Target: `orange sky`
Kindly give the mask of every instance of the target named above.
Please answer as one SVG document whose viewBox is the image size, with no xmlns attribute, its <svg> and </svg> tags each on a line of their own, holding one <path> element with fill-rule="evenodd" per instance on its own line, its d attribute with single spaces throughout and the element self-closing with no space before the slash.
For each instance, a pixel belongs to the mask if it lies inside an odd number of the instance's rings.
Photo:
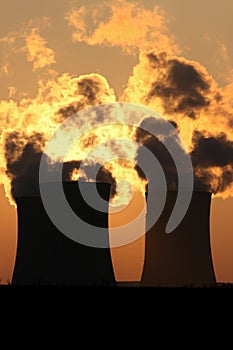
<svg viewBox="0 0 233 350">
<path fill-rule="evenodd" d="M 232 0 L 212 1 L 208 0 L 204 2 L 200 0 L 189 2 L 182 0 L 140 1 L 140 11 L 133 10 L 136 16 L 132 17 L 132 2 L 124 0 L 117 1 L 44 1 L 34 2 L 27 0 L 9 0 L 1 4 L 0 55 L 0 80 L 1 84 L 0 99 L 3 103 L 11 101 L 18 102 L 25 98 L 38 100 L 38 80 L 42 84 L 50 78 L 58 77 L 65 73 L 77 76 L 84 74 L 97 73 L 106 78 L 117 99 L 123 94 L 129 78 L 139 61 L 139 51 L 150 49 L 159 49 L 182 55 L 185 59 L 194 60 L 207 69 L 208 73 L 221 88 L 225 88 L 228 96 L 232 99 L 233 55 L 232 37 L 233 33 L 232 21 L 233 5 Z M 212 199 L 211 216 L 211 239 L 215 270 L 218 281 L 233 282 L 233 194 L 231 198 L 224 199 L 216 198 Z M 11 279 L 17 235 L 16 212 L 5 196 L 3 186 L 0 185 L 0 278 L 4 281 Z M 139 278 L 143 255 L 142 244 L 135 241 L 129 252 L 128 247 L 115 249 L 114 262 L 115 270 L 118 278 L 123 280 Z M 13 108 L 8 121 L 1 119 L 0 131 L 4 132 L 13 117 Z M 20 113 L 15 115 L 12 130 L 20 126 Z M 210 123 L 210 127 L 218 128 L 217 119 L 215 123 Z M 113 9 L 113 15 L 109 20 L 108 13 Z M 5 152 L 1 144 L 0 156 Z M 141 65 L 137 71 L 143 72 Z M 155 4 L 158 8 L 154 9 Z"/>
</svg>

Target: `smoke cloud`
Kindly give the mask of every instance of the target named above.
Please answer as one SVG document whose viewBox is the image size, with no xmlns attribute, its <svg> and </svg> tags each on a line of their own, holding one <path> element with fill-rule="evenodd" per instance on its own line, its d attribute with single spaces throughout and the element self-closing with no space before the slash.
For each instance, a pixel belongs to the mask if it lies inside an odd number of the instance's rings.
<svg viewBox="0 0 233 350">
<path fill-rule="evenodd" d="M 192 160 L 197 180 L 197 182 L 205 188 L 215 193 L 224 192 L 229 186 L 233 184 L 233 142 L 228 140 L 226 134 L 222 133 L 215 137 L 211 136 L 207 137 L 200 132 L 195 130 L 193 138 L 194 147 L 190 155 Z"/>
<path fill-rule="evenodd" d="M 182 113 L 191 118 L 196 118 L 199 110 L 209 106 L 210 102 L 208 95 L 210 87 L 209 83 L 202 73 L 195 68 L 192 64 L 176 59 L 166 59 L 166 55 L 164 54 L 157 56 L 149 53 L 148 58 L 151 64 L 156 68 L 158 76 L 156 81 L 151 85 L 151 89 L 148 94 L 148 100 L 153 99 L 160 98 L 162 102 L 166 114 Z"/>
<path fill-rule="evenodd" d="M 147 106 L 161 114 L 167 119 L 176 123 L 179 133 L 189 152 L 194 166 L 195 180 L 195 188 L 208 190 L 220 194 L 224 197 L 231 195 L 233 186 L 232 177 L 232 163 L 230 159 L 232 155 L 233 129 L 232 130 L 233 112 L 229 92 L 226 95 L 226 90 L 218 87 L 215 81 L 201 64 L 167 52 L 145 51 L 140 53 L 140 59 L 138 65 L 134 67 L 133 73 L 121 98 L 122 100 Z M 171 167 L 165 151 L 152 137 L 146 137 L 145 142 L 155 155 L 165 166 L 164 170 L 167 174 L 169 186 L 173 188 L 174 180 L 173 176 L 175 169 L 171 173 Z M 138 151 L 138 157 L 142 158 L 142 150 Z M 147 123 L 152 121 L 144 121 Z"/>
<path fill-rule="evenodd" d="M 226 191 L 231 191 L 233 183 L 233 141 L 229 141 L 226 134 L 222 133 L 215 137 L 213 136 L 205 136 L 205 134 L 198 131 L 194 131 L 193 138 L 193 148 L 189 155 L 192 161 L 194 172 L 194 189 L 198 191 L 207 191 L 215 193 L 213 194 L 222 193 Z M 152 118 L 148 118 L 142 122 L 141 127 L 143 129 L 137 129 L 136 141 L 148 148 L 158 160 L 164 171 L 168 190 L 178 190 L 178 183 L 177 170 L 174 162 L 170 154 L 158 138 L 156 138 L 144 130 L 143 127 L 145 126 L 151 130 L 155 129 L 158 133 L 160 129 L 159 123 Z M 177 147 L 177 152 L 183 152 L 183 156 L 185 156 L 185 151 L 181 149 L 179 151 L 179 144 L 174 135 L 166 135 L 166 130 L 162 129 L 161 135 L 168 142 L 170 141 L 173 146 Z M 141 147 L 139 147 L 136 160 L 137 158 L 141 165 L 146 158 L 145 150 Z M 152 185 L 156 178 L 156 173 L 152 173 L 150 168 L 147 164 L 147 170 L 144 166 L 144 168 L 149 176 L 147 179 Z M 137 168 L 138 175 L 145 180 L 145 175 L 142 173 L 140 168 Z"/>
<path fill-rule="evenodd" d="M 175 125 L 188 150 L 181 150 L 176 136 L 161 129 L 161 138 L 156 139 L 142 129 L 146 126 L 157 132 L 162 128 L 157 121 L 149 118 L 141 122 L 137 131 L 110 129 L 93 132 L 82 139 L 78 150 L 65 161 L 63 169 L 63 180 L 69 180 L 73 171 L 78 170 L 83 157 L 100 142 L 105 141 L 104 136 L 120 135 L 143 144 L 156 156 L 165 172 L 168 189 L 177 188 L 177 174 L 173 160 L 161 142 L 164 137 L 179 152 L 188 152 L 193 162 L 196 188 L 212 191 L 226 197 L 233 194 L 233 163 L 232 159 L 233 145 L 233 136 L 232 83 L 224 88 L 219 87 L 215 80 L 200 63 L 182 57 L 174 36 L 169 32 L 167 22 L 168 16 L 157 6 L 149 10 L 139 1 L 116 0 L 102 2 L 102 6 L 78 6 L 67 13 L 65 18 L 72 32 L 72 38 L 74 42 L 107 47 L 118 47 L 128 54 L 139 54 L 139 60 L 132 73 L 119 101 L 146 106 L 161 114 Z M 0 102 L 0 183 L 4 184 L 7 195 L 15 197 L 20 193 L 32 193 L 38 190 L 38 175 L 39 163 L 46 144 L 60 124 L 75 113 L 99 104 L 116 102 L 115 94 L 106 78 L 99 74 L 87 74 L 73 77 L 69 73 L 59 74 L 48 69 L 46 79 L 38 78 L 38 94 L 33 98 L 20 94 L 17 103 L 13 98 L 17 92 L 14 86 L 9 86 L 10 99 Z M 30 21 L 17 32 L 12 32 L 0 39 L 0 44 L 8 54 L 0 69 L 0 74 L 6 78 L 11 75 L 12 66 L 6 59 L 11 55 L 26 54 L 26 61 L 31 63 L 32 72 L 49 67 L 56 61 L 56 55 L 41 32 L 50 25 L 47 17 L 40 22 Z M 135 154 L 135 162 L 143 160 L 145 156 L 141 147 L 135 153 L 135 149 L 121 143 L 122 149 L 115 143 L 114 147 L 122 161 L 105 164 L 98 173 L 98 180 L 112 183 L 112 197 L 116 192 L 118 179 L 122 180 L 127 179 L 133 183 L 137 183 L 136 176 L 145 180 L 145 176 L 140 169 L 124 160 L 128 154 Z M 105 123 L 116 121 L 124 122 L 122 116 L 114 121 L 110 113 L 107 117 L 97 113 L 78 120 L 80 133 L 84 125 L 93 126 L 97 120 Z M 84 173 L 79 173 L 79 180 L 91 181 L 96 168 L 101 162 L 101 154 L 85 165 Z M 53 154 L 48 154 L 48 164 L 52 163 L 54 173 L 59 162 L 61 140 L 58 140 L 57 147 Z M 221 49 L 223 59 L 229 67 L 228 54 L 223 44 Z M 147 168 L 150 181 L 156 176 Z M 103 147 L 100 153 L 109 152 Z M 128 191 L 123 188 L 122 193 Z"/>
<path fill-rule="evenodd" d="M 55 55 L 54 51 L 50 48 L 45 46 L 47 43 L 45 39 L 41 37 L 39 33 L 37 28 L 33 28 L 30 34 L 25 38 L 26 44 L 27 58 L 29 62 L 33 62 L 33 71 L 46 66 L 50 66 L 51 64 L 55 63 Z"/>
<path fill-rule="evenodd" d="M 27 98 L 21 99 L 18 104 L 12 100 L 0 102 L 0 115 L 1 121 L 0 132 L 1 143 L 0 156 L 1 164 L 0 181 L 4 184 L 6 192 L 13 205 L 11 198 L 22 192 L 28 193 L 37 191 L 39 162 L 46 144 L 62 121 L 74 113 L 82 109 L 102 103 L 111 102 L 115 102 L 115 96 L 106 79 L 100 75 L 96 74 L 85 75 L 77 77 L 73 77 L 68 74 L 64 74 L 60 76 L 55 75 L 50 77 L 47 82 L 39 81 L 38 95 L 34 98 Z M 93 122 L 101 116 L 98 115 L 89 116 L 89 120 L 84 118 L 79 120 L 79 124 L 80 128 L 88 122 L 91 128 Z M 51 163 L 59 162 L 59 144 L 62 144 L 62 140 L 58 140 L 58 147 L 54 150 L 54 154 L 47 157 L 54 157 L 48 161 Z M 114 191 L 115 182 L 106 169 L 102 169 L 99 177 L 112 182 Z M 83 141 L 83 147 L 87 146 L 87 142 L 93 144 L 95 139 L 94 135 L 88 135 L 87 139 Z M 74 157 L 72 160 L 72 154 L 67 161 L 75 160 L 79 161 L 81 158 Z"/>
<path fill-rule="evenodd" d="M 39 27 L 34 25 L 36 24 L 31 20 L 27 23 L 18 31 L 8 33 L 5 37 L 0 38 L 0 44 L 8 48 L 8 56 L 11 51 L 13 54 L 26 53 L 27 62 L 33 62 L 33 71 L 49 66 L 56 62 L 55 57 L 55 53 L 52 49 L 48 47 L 46 39 L 41 36 Z M 40 19 L 39 23 L 40 27 L 48 27 L 50 24 L 48 19 L 49 18 L 45 17 Z M 2 68 L 4 73 L 8 74 L 9 68 L 6 62 Z"/>
<path fill-rule="evenodd" d="M 170 116 L 176 115 L 195 119 L 201 116 L 217 103 L 221 102 L 222 97 L 213 80 L 202 66 L 196 62 L 187 60 L 181 57 L 170 55 L 166 52 L 158 53 L 155 51 L 141 53 L 139 63 L 134 69 L 133 75 L 129 79 L 127 87 L 122 98 L 125 100 L 131 100 L 136 102 L 135 99 L 146 105 L 159 109 L 164 114 Z M 136 84 L 137 80 L 141 84 Z"/>
<path fill-rule="evenodd" d="M 75 93 L 76 97 L 75 101 L 68 105 L 59 109 L 58 113 L 58 121 L 61 122 L 69 117 L 74 114 L 85 108 L 92 106 L 110 102 L 115 102 L 115 96 L 114 91 L 110 88 L 108 83 L 106 79 L 102 76 L 97 74 L 88 74 L 90 75 L 85 75 L 78 78 L 73 79 L 73 84 L 76 85 L 76 89 Z"/>
<path fill-rule="evenodd" d="M 173 125 L 175 129 L 171 130 L 167 126 L 167 124 L 162 123 L 159 119 L 157 120 L 152 117 L 143 120 L 140 126 L 137 130 L 136 135 L 136 141 L 140 144 L 147 148 L 156 158 L 163 169 L 166 180 L 167 188 L 169 190 L 178 190 L 178 178 L 176 166 L 174 161 L 171 155 L 164 144 L 164 140 L 172 148 L 174 152 L 179 153 L 182 157 L 186 156 L 185 150 L 181 147 L 180 142 L 175 131 L 177 128 L 177 124 L 172 121 L 168 121 Z M 150 182 L 151 187 L 153 187 L 157 177 L 156 170 L 151 169 L 150 165 L 146 160 L 146 151 L 144 147 L 139 147 L 136 159 L 139 164 L 143 164 L 143 169 L 147 175 L 147 181 Z M 138 175 L 143 178 L 145 178 L 145 176 L 141 169 L 137 167 Z M 148 129 L 155 133 L 159 135 L 158 138 L 151 134 L 147 132 L 144 128 Z"/>
<path fill-rule="evenodd" d="M 36 133 L 28 137 L 23 133 L 16 132 L 12 132 L 6 137 L 5 144 L 5 155 L 7 162 L 7 174 L 11 180 L 11 191 L 13 198 L 24 193 L 37 194 L 39 193 L 39 167 L 42 154 L 41 148 L 43 147 L 45 141 L 42 134 Z"/>
<path fill-rule="evenodd" d="M 5 155 L 7 162 L 7 174 L 11 180 L 11 194 L 14 199 L 20 196 L 35 196 L 40 194 L 39 186 L 39 170 L 41 158 L 43 154 L 42 148 L 45 144 L 44 134 L 36 133 L 27 138 L 26 134 L 12 132 L 7 136 L 5 143 Z M 86 177 L 86 178 L 80 177 L 80 180 L 86 181 L 86 179 L 101 182 L 111 183 L 111 199 L 116 195 L 116 182 L 109 171 L 101 166 L 96 178 L 96 180 L 94 174 L 99 164 L 94 164 L 92 165 L 87 165 L 83 167 Z M 74 169 L 79 169 L 81 161 L 68 161 L 63 164 L 62 178 L 64 182 L 71 181 L 71 175 Z M 47 176 L 48 182 L 52 182 L 56 177 L 56 173 L 61 165 L 57 161 L 51 165 L 48 156 L 47 161 L 48 166 L 47 169 Z"/>
<path fill-rule="evenodd" d="M 130 53 L 134 52 L 136 48 L 143 49 L 153 48 L 159 50 L 169 50 L 178 51 L 174 38 L 169 32 L 167 26 L 168 15 L 157 6 L 150 10 L 146 9 L 140 1 L 130 2 L 126 0 L 120 0 L 114 1 L 103 1 L 101 5 L 83 6 L 78 8 L 74 8 L 66 14 L 66 19 L 73 30 L 72 35 L 73 42 L 84 42 L 90 45 L 102 45 L 110 47 L 116 46 L 122 48 L 126 53 Z"/>
</svg>

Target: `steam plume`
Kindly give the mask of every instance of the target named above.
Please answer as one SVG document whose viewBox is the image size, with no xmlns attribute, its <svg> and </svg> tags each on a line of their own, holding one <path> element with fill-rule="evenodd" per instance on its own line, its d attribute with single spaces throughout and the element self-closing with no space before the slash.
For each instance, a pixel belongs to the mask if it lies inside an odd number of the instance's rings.
<svg viewBox="0 0 233 350">
<path fill-rule="evenodd" d="M 73 9 L 66 14 L 66 19 L 73 30 L 72 37 L 74 42 L 84 42 L 90 45 L 102 45 L 111 47 L 118 46 L 128 53 L 132 53 L 136 48 L 143 49 L 153 48 L 159 50 L 178 50 L 176 46 L 174 38 L 168 31 L 166 20 L 168 17 L 157 5 L 151 10 L 146 9 L 140 1 L 130 2 L 126 0 L 120 0 L 114 1 L 103 1 L 101 5 L 84 6 Z"/>
<path fill-rule="evenodd" d="M 135 67 L 132 75 L 129 79 L 128 84 L 121 99 L 127 101 L 140 104 L 145 105 L 165 116 L 169 120 L 173 120 L 178 127 L 179 132 L 187 147 L 194 165 L 195 181 L 196 188 L 212 191 L 224 197 L 231 195 L 233 186 L 232 177 L 232 153 L 233 131 L 232 127 L 233 115 L 232 107 L 229 98 L 224 89 L 219 88 L 213 78 L 201 64 L 166 52 L 158 53 L 154 51 L 148 52 L 141 52 L 139 64 Z M 157 154 L 161 148 L 156 141 L 149 137 L 145 139 L 150 148 L 156 156 L 162 160 L 166 153 L 162 150 L 162 155 Z M 170 173 L 169 162 L 164 162 L 166 171 Z M 140 150 L 137 157 L 141 157 L 142 150 Z"/>
<path fill-rule="evenodd" d="M 39 81 L 38 95 L 34 98 L 26 98 L 17 103 L 12 100 L 6 101 L 1 101 L 0 105 L 1 117 L 1 143 L 3 147 L 0 152 L 1 164 L 1 169 L 0 178 L 5 187 L 8 197 L 14 196 L 21 191 L 30 192 L 35 190 L 38 185 L 38 172 L 41 155 L 44 150 L 45 145 L 62 121 L 72 114 L 87 107 L 101 103 L 115 101 L 114 93 L 105 78 L 97 74 L 93 74 L 76 77 L 72 77 L 67 74 L 60 76 L 54 76 L 46 82 Z M 55 163 L 59 161 L 59 149 L 56 149 L 50 162 Z M 106 179 L 108 176 L 108 171 L 102 169 L 102 176 Z M 79 119 L 80 127 L 88 121 Z M 81 158 L 72 159 L 72 155 L 67 161 L 75 160 L 80 162 Z M 114 192 L 114 181 L 112 177 L 110 179 L 113 184 L 113 194 Z M 89 136 L 90 143 L 91 137 Z"/>
<path fill-rule="evenodd" d="M 102 2 L 102 6 L 84 6 L 73 8 L 66 14 L 65 18 L 72 31 L 73 42 L 83 42 L 87 44 L 121 48 L 126 54 L 139 53 L 139 62 L 135 67 L 120 100 L 146 106 L 159 113 L 175 125 L 187 147 L 193 163 L 197 187 L 212 191 L 222 196 L 229 196 L 233 194 L 232 165 L 233 134 L 232 87 L 230 82 L 226 88 L 221 88 L 201 63 L 183 58 L 174 37 L 168 30 L 167 21 L 168 16 L 157 6 L 150 10 L 137 1 L 118 0 Z M 88 107 L 116 101 L 115 94 L 108 81 L 100 74 L 87 74 L 79 76 L 72 76 L 68 73 L 60 74 L 47 69 L 47 79 L 38 79 L 38 92 L 34 98 L 19 93 L 17 103 L 15 99 L 17 88 L 9 85 L 9 99 L 0 101 L 0 182 L 4 184 L 7 195 L 11 198 L 21 191 L 34 191 L 38 185 L 38 168 L 40 159 L 46 143 L 60 124 L 72 115 Z M 43 28 L 49 28 L 49 18 L 44 18 L 40 24 L 31 20 L 17 32 L 8 33 L 5 37 L 0 38 L 0 44 L 4 50 L 10 49 L 0 68 L 0 76 L 9 77 L 13 69 L 8 59 L 10 55 L 24 54 L 34 73 L 42 68 L 49 68 L 55 61 L 56 54 L 50 47 L 42 32 Z M 96 130 L 83 137 L 74 153 L 70 154 L 64 165 L 63 175 L 66 180 L 73 174 L 87 180 L 91 180 L 94 171 L 102 159 L 100 154 L 110 152 L 107 147 L 101 148 L 99 153 L 85 167 L 85 174 L 78 173 L 80 163 L 87 153 L 99 143 L 111 140 L 113 129 L 106 127 L 100 131 Z M 160 162 L 167 174 L 167 183 L 170 188 L 177 187 L 177 177 L 171 157 L 161 144 L 160 140 L 147 135 L 142 129 L 146 124 L 153 128 L 160 128 L 151 118 L 141 122 L 138 130 L 122 129 L 115 126 L 114 136 L 120 135 L 140 142 L 149 148 Z M 125 160 L 128 154 L 135 154 L 135 162 L 144 157 L 142 149 L 129 148 L 122 143 L 121 148 L 111 143 L 121 160 L 117 162 L 110 162 L 102 167 L 98 175 L 104 181 L 110 181 L 113 185 L 113 196 L 116 191 L 116 180 L 127 178 L 133 183 L 141 184 L 140 180 L 146 178 L 140 170 Z M 124 122 L 124 118 L 113 119 L 110 113 L 107 118 L 100 114 L 92 114 L 87 117 L 79 120 L 80 133 L 84 125 L 88 125 L 91 129 L 97 119 L 106 123 L 110 121 Z M 63 140 L 58 140 L 57 148 L 54 153 L 48 154 L 49 162 L 53 164 L 53 171 L 59 163 L 60 154 L 59 144 Z M 221 45 L 222 55 L 229 67 L 229 62 L 225 48 Z M 175 146 L 178 142 L 174 135 L 165 135 Z M 150 174 L 151 178 L 157 174 Z"/>
</svg>

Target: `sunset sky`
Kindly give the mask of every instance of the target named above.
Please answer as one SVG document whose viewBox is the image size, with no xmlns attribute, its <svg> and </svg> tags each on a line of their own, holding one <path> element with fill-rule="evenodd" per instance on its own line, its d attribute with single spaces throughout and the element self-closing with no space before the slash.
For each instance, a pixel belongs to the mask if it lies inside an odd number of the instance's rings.
<svg viewBox="0 0 233 350">
<path fill-rule="evenodd" d="M 49 1 L 9 0 L 0 4 L 1 21 L 0 34 L 0 257 L 0 284 L 11 280 L 14 263 L 17 235 L 17 214 L 11 196 L 11 180 L 19 177 L 14 163 L 20 160 L 27 170 L 32 163 L 22 157 L 24 146 L 29 144 L 42 150 L 43 143 L 49 139 L 53 130 L 70 114 L 83 108 L 104 103 L 122 101 L 146 106 L 175 122 L 192 158 L 196 175 L 203 188 L 214 192 L 211 208 L 211 246 L 216 277 L 219 282 L 233 282 L 233 62 L 232 27 L 233 0 L 210 1 L 160 0 L 131 1 L 123 0 Z M 124 247 L 115 252 L 114 265 L 119 280 L 137 279 L 141 270 L 142 252 L 142 242 L 135 242 L 131 248 Z M 114 175 L 119 169 L 110 163 L 107 169 Z M 128 164 L 131 176 L 133 180 L 135 175 Z M 38 145 L 39 136 L 43 137 Z"/>
</svg>

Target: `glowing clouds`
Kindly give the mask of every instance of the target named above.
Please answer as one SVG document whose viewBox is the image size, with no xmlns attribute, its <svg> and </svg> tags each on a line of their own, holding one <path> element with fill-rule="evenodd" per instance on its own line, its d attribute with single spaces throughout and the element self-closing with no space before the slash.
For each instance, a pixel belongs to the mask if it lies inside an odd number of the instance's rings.
<svg viewBox="0 0 233 350">
<path fill-rule="evenodd" d="M 159 119 L 158 120 L 152 117 L 150 117 L 143 120 L 136 134 L 136 140 L 145 147 L 139 147 L 136 158 L 138 163 L 144 165 L 143 169 L 146 171 L 151 188 L 154 186 L 158 174 L 156 173 L 157 169 L 153 169 L 150 164 L 147 164 L 146 159 L 146 149 L 148 149 L 158 161 L 163 170 L 166 181 L 167 190 L 178 190 L 178 175 L 177 171 L 179 170 L 181 176 L 186 176 L 186 172 L 193 170 L 181 167 L 177 170 L 175 162 L 171 154 L 166 147 L 168 144 L 171 151 L 177 155 L 179 155 L 180 159 L 185 159 L 189 155 L 180 143 L 181 140 L 178 137 L 178 131 L 176 123 L 169 121 L 174 128 L 170 128 L 170 126 Z M 139 177 L 144 178 L 144 174 L 142 174 L 141 170 L 137 168 Z M 147 132 L 144 130 L 149 130 L 153 131 L 154 135 Z M 157 137 L 153 136 L 157 133 Z"/>
<path fill-rule="evenodd" d="M 225 89 L 221 89 L 203 66 L 197 62 L 178 56 L 178 49 L 174 38 L 169 32 L 167 25 L 167 15 L 157 6 L 151 9 L 145 8 L 142 2 L 122 0 L 102 1 L 102 7 L 95 4 L 74 8 L 67 13 L 65 18 L 72 31 L 73 41 L 105 47 L 120 47 L 126 54 L 139 53 L 139 63 L 134 67 L 133 72 L 119 101 L 148 107 L 171 121 L 179 133 L 187 148 L 187 154 L 191 155 L 195 171 L 196 180 L 206 188 L 210 188 L 214 191 L 230 193 L 232 165 L 231 157 L 233 137 L 233 116 L 230 98 L 232 99 L 232 84 Z M 22 94 L 12 86 L 8 88 L 10 100 L 0 102 L 0 136 L 2 146 L 0 152 L 0 182 L 4 184 L 9 197 L 11 183 L 16 189 L 17 179 L 21 179 L 26 184 L 31 182 L 26 178 L 31 166 L 38 170 L 37 164 L 47 142 L 61 123 L 65 122 L 69 117 L 90 107 L 116 102 L 116 95 L 106 78 L 99 74 L 87 74 L 73 77 L 69 73 L 59 74 L 48 68 L 55 63 L 55 53 L 41 32 L 50 25 L 48 18 L 43 18 L 39 24 L 32 20 L 27 23 L 17 32 L 12 32 L 0 39 L 0 43 L 7 53 L 0 69 L 0 75 L 5 78 L 11 74 L 11 60 L 7 60 L 12 53 L 25 55 L 31 72 L 38 81 L 38 91 L 35 97 L 31 98 Z M 93 180 L 93 170 L 108 156 L 109 160 L 117 154 L 119 160 L 105 162 L 101 172 L 102 179 L 110 179 L 114 186 L 122 180 L 121 190 L 123 194 L 130 189 L 122 184 L 126 178 L 138 189 L 142 189 L 146 181 L 138 168 L 126 159 L 142 160 L 144 156 L 142 149 L 138 152 L 134 141 L 139 141 L 150 149 L 166 170 L 169 188 L 176 188 L 177 180 L 172 159 L 160 143 L 141 131 L 119 125 L 126 121 L 123 113 L 101 113 L 90 111 L 81 114 L 73 130 L 79 130 L 81 138 L 65 159 L 66 178 Z M 65 135 L 66 130 L 61 131 L 52 150 L 48 150 L 47 156 L 53 164 L 61 162 L 62 149 L 66 143 L 72 144 L 73 139 L 72 128 L 68 128 L 71 135 Z M 112 136 L 132 141 L 130 147 L 128 143 L 112 143 Z M 223 165 L 208 151 L 209 147 L 222 159 L 226 160 Z M 152 125 L 155 120 L 149 119 L 139 122 L 138 126 Z M 89 163 L 84 164 L 85 169 L 79 169 L 79 164 L 89 154 Z M 222 57 L 228 62 L 227 53 L 225 47 L 221 46 Z M 40 69 L 46 69 L 46 79 L 42 79 L 38 74 Z M 102 123 L 102 129 L 93 129 L 97 122 Z M 129 124 L 134 122 L 133 114 L 127 117 Z M 178 141 L 169 136 L 170 143 Z M 81 134 L 86 127 L 90 132 Z M 18 103 L 12 99 L 18 97 Z M 96 153 L 89 153 L 96 148 Z M 112 67 L 117 71 L 117 65 Z"/>
<path fill-rule="evenodd" d="M 0 38 L 0 44 L 5 45 L 5 52 L 7 52 L 6 56 L 8 57 L 11 52 L 15 54 L 26 53 L 27 62 L 33 62 L 33 71 L 46 67 L 50 66 L 57 61 L 55 61 L 55 53 L 52 49 L 47 46 L 47 42 L 40 33 L 39 27 L 33 25 L 33 21 L 31 20 L 22 28 L 18 31 L 8 33 L 5 37 Z M 40 21 L 40 26 L 49 26 L 48 18 L 42 18 Z M 4 73 L 8 74 L 9 68 L 9 63 L 5 63 L 2 69 L 4 69 Z"/>
<path fill-rule="evenodd" d="M 134 69 L 134 74 L 130 77 L 127 88 L 124 95 L 123 99 L 133 99 L 138 98 L 141 103 L 148 105 L 158 105 L 162 112 L 169 115 L 174 114 L 180 114 L 192 118 L 196 118 L 199 112 L 210 105 L 210 98 L 212 93 L 211 88 L 211 80 L 204 68 L 195 62 L 186 60 L 182 57 L 170 56 L 165 52 L 158 54 L 154 51 L 149 53 L 142 53 L 140 56 L 140 63 Z M 137 80 L 140 84 L 136 84 Z"/>
<path fill-rule="evenodd" d="M 232 130 L 233 111 L 228 96 L 223 89 L 219 88 L 214 80 L 202 65 L 197 62 L 163 52 L 141 52 L 138 65 L 134 67 L 134 71 L 122 96 L 121 100 L 145 105 L 165 116 L 168 120 L 172 120 L 177 124 L 179 132 L 193 161 L 196 188 L 212 191 L 224 197 L 231 196 L 233 184 L 232 179 L 233 128 Z M 175 182 L 173 174 L 172 163 L 166 159 L 166 152 L 160 153 L 161 148 L 156 140 L 144 135 L 144 142 L 165 166 L 168 176 L 170 189 Z M 140 158 L 144 157 L 140 149 L 138 156 Z"/>
<path fill-rule="evenodd" d="M 12 204 L 11 194 L 16 188 L 33 187 L 37 181 L 35 174 L 38 171 L 39 161 L 45 145 L 62 120 L 81 109 L 91 106 L 106 102 L 115 102 L 115 96 L 106 79 L 99 74 L 93 74 L 76 77 L 72 77 L 68 74 L 64 74 L 60 76 L 48 76 L 48 81 L 39 81 L 38 95 L 34 98 L 22 98 L 18 104 L 12 100 L 0 102 L 0 117 L 1 122 L 0 131 L 1 144 L 0 153 L 0 182 L 4 184 L 6 192 Z M 60 146 L 52 152 L 50 161 L 55 162 L 59 161 Z M 81 127 L 87 123 L 88 119 L 79 120 Z M 91 138 L 84 140 L 84 144 L 94 142 Z M 62 139 L 59 139 L 57 145 L 62 145 Z M 80 158 L 72 158 L 66 161 L 75 160 L 80 160 Z M 30 176 L 36 178 L 30 180 Z M 34 170 L 29 170 L 31 166 Z M 101 116 L 94 116 L 98 118 Z"/>
<path fill-rule="evenodd" d="M 33 28 L 31 32 L 25 39 L 26 42 L 27 58 L 29 62 L 33 62 L 33 71 L 46 66 L 50 66 L 51 64 L 55 63 L 55 55 L 54 51 L 50 48 L 46 47 L 47 42 L 46 44 L 45 38 L 44 40 L 39 33 L 37 28 Z"/>
<path fill-rule="evenodd" d="M 90 45 L 102 45 L 111 47 L 116 46 L 120 47 L 126 52 L 133 52 L 135 48 L 146 49 L 152 48 L 159 50 L 177 50 L 176 45 L 174 43 L 174 38 L 168 31 L 165 18 L 169 18 L 160 8 L 156 6 L 151 10 L 147 10 L 140 1 L 131 2 L 124 0 L 118 0 L 116 1 L 104 1 L 102 5 L 83 6 L 77 9 L 73 9 L 66 15 L 66 19 L 71 27 L 74 28 L 72 36 L 74 42 L 84 42 Z"/>
<path fill-rule="evenodd" d="M 194 67 L 194 65 L 177 59 L 167 60 L 167 68 L 164 64 L 166 61 L 161 64 L 158 59 L 158 69 L 162 68 L 157 81 L 152 84 L 148 97 L 149 100 L 158 97 L 162 100 L 164 110 L 167 114 L 180 113 L 186 114 L 189 118 L 196 118 L 197 111 L 208 106 L 210 102 L 207 96 L 210 87 L 204 76 Z M 157 57 L 153 55 L 153 60 L 156 61 Z M 165 74 L 162 73 L 165 69 Z"/>
<path fill-rule="evenodd" d="M 218 88 L 216 83 L 203 66 L 197 62 L 188 60 L 182 57 L 167 54 L 166 52 L 158 54 L 156 51 L 140 53 L 140 61 L 134 68 L 133 74 L 129 79 L 127 86 L 121 98 L 124 101 L 145 105 L 165 116 L 175 121 L 179 127 L 182 138 L 188 147 L 192 147 L 192 134 L 195 129 L 202 130 L 208 125 L 208 130 L 218 134 L 220 130 L 229 129 L 229 120 L 232 120 L 232 109 L 222 89 Z M 227 133 L 232 140 L 233 138 L 233 133 L 228 130 Z M 211 119 L 215 122 L 210 124 Z"/>
<path fill-rule="evenodd" d="M 7 171 L 6 171 L 11 181 L 11 193 L 13 197 L 19 194 L 25 193 L 29 193 L 33 194 L 38 193 L 39 173 L 39 166 L 42 153 L 42 149 L 45 143 L 43 135 L 38 133 L 35 133 L 30 136 L 29 137 L 22 132 L 12 132 L 7 135 L 5 142 L 5 154 Z"/>
<path fill-rule="evenodd" d="M 72 79 L 72 85 L 74 90 L 75 100 L 70 104 L 66 106 L 61 108 L 58 112 L 59 117 L 61 122 L 62 121 L 80 110 L 90 106 L 97 105 L 103 103 L 108 103 L 115 102 L 116 98 L 113 89 L 109 85 L 106 79 L 102 76 L 98 74 L 88 74 Z"/>
<path fill-rule="evenodd" d="M 194 146 L 192 151 L 190 155 L 192 159 L 193 164 L 196 175 L 196 179 L 198 186 L 202 186 L 202 188 L 206 189 L 215 193 L 227 191 L 231 192 L 233 183 L 233 142 L 228 140 L 226 134 L 220 132 L 218 136 L 206 136 L 200 132 L 195 131 L 193 137 L 193 142 Z"/>
</svg>

